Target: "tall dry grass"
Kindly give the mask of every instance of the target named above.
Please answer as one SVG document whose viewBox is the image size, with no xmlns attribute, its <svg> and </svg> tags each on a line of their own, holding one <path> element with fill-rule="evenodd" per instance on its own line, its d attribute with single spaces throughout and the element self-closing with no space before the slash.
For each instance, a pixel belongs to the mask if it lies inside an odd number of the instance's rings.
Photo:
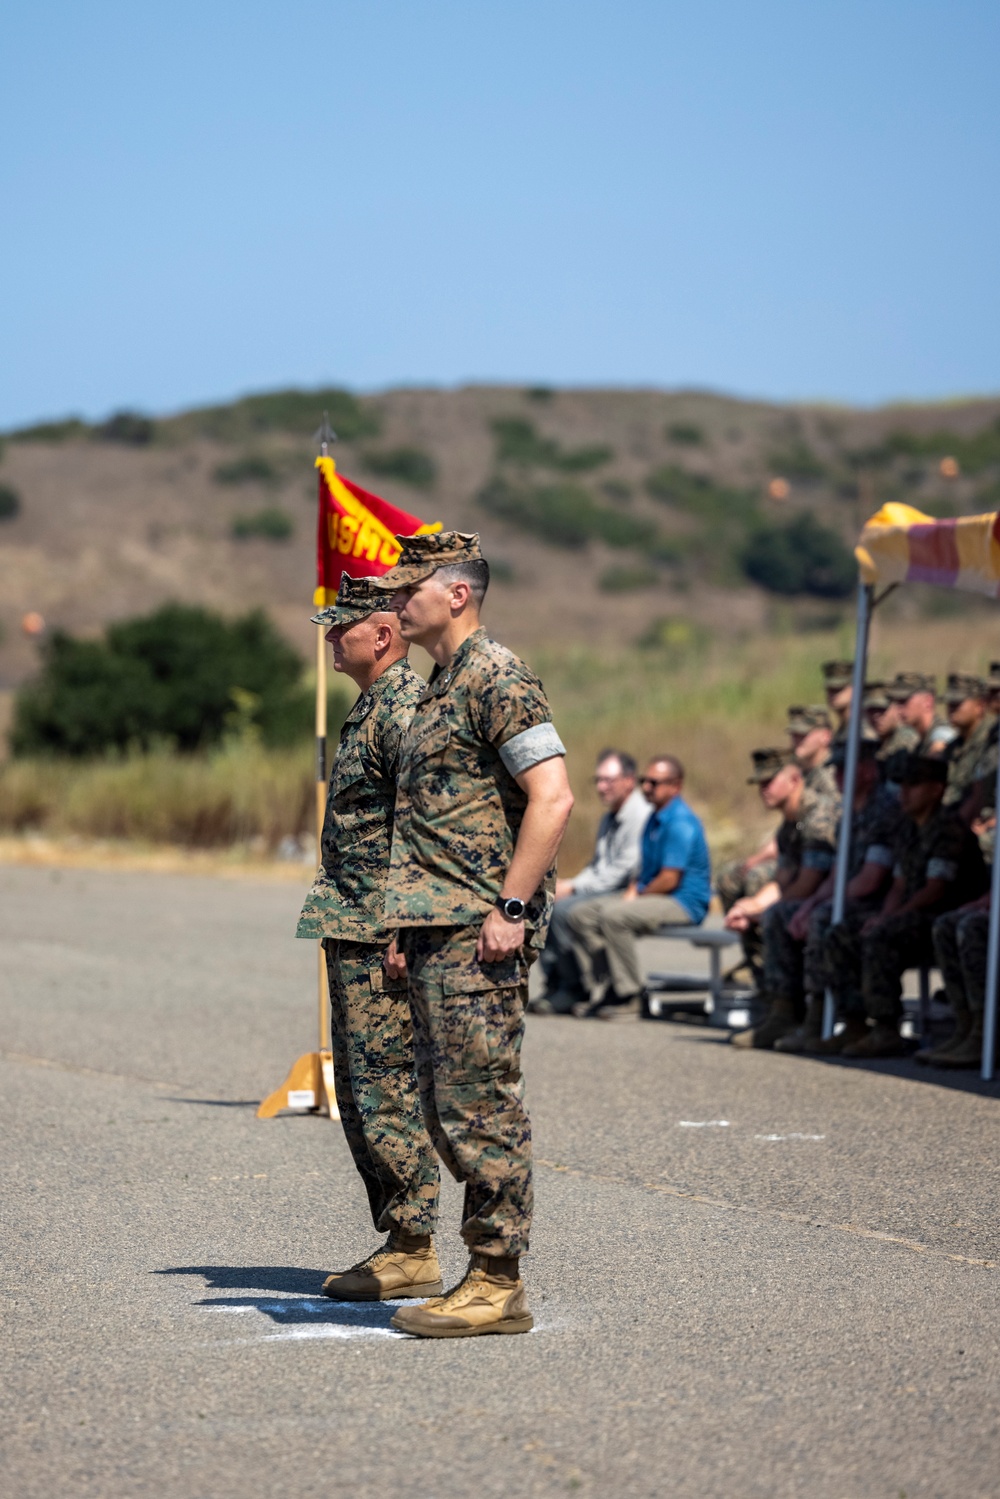
<svg viewBox="0 0 1000 1499">
<path fill-rule="evenodd" d="M 568 748 L 568 768 L 578 800 L 560 858 L 561 869 L 570 873 L 588 860 L 601 811 L 590 782 L 597 751 L 610 744 L 631 751 L 640 761 L 661 749 L 677 754 L 687 766 L 687 795 L 704 818 L 715 857 L 753 846 L 771 824 L 746 780 L 749 753 L 755 746 L 782 743 L 787 705 L 822 701 L 821 661 L 851 654 L 853 631 L 847 628 L 820 634 L 754 637 L 738 643 L 703 640 L 680 629 L 673 644 L 649 651 L 597 645 L 534 653 L 531 663 L 545 681 L 557 726 Z M 127 840 L 207 848 L 250 844 L 274 850 L 285 836 L 311 832 L 313 815 L 312 750 L 308 743 L 292 749 L 269 750 L 244 736 L 203 757 L 180 757 L 162 750 L 91 762 L 21 760 L 0 765 L 0 831 Z M 877 619 L 873 635 L 871 674 L 889 674 L 902 668 L 981 670 L 1000 653 L 1000 631 L 989 619 L 907 622 Z"/>
</svg>

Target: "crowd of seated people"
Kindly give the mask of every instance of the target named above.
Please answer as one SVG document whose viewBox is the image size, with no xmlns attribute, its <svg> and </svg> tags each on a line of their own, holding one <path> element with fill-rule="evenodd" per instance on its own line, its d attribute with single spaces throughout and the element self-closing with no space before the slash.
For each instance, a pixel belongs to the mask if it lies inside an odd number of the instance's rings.
<svg viewBox="0 0 1000 1499">
<path fill-rule="evenodd" d="M 952 1035 L 916 1053 L 916 1061 L 945 1068 L 974 1067 L 981 1059 L 985 1005 L 989 882 L 995 836 L 1000 661 L 985 676 L 951 672 L 940 700 L 934 677 L 913 670 L 865 686 L 843 920 L 832 922 L 854 664 L 834 660 L 823 665 L 826 705 L 789 707 L 786 743 L 753 751 L 751 781 L 778 825 L 749 857 L 722 866 L 713 882 L 727 928 L 738 934 L 760 1001 L 762 1020 L 732 1035 L 736 1047 L 861 1059 L 898 1056 L 911 1049 L 901 1034 L 903 973 L 916 965 L 939 969 L 954 1019 Z M 605 808 L 592 861 L 577 875 L 557 882 L 554 918 L 542 962 L 547 987 L 531 1010 L 607 1020 L 648 1015 L 650 1009 L 636 941 L 668 925 L 697 927 L 708 910 L 712 884 L 704 829 L 683 796 L 685 770 L 674 755 L 654 756 L 640 778 L 632 756 L 611 748 L 599 755 L 593 784 Z M 822 1035 L 825 991 L 833 993 L 839 1024 L 833 1036 Z"/>
</svg>

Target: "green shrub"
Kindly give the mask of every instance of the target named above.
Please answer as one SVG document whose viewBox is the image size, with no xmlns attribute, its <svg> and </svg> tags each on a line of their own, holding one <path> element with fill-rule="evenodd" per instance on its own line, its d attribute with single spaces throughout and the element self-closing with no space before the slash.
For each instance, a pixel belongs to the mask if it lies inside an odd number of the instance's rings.
<svg viewBox="0 0 1000 1499">
<path fill-rule="evenodd" d="M 416 448 L 405 446 L 383 452 L 367 451 L 362 456 L 362 462 L 367 470 L 377 475 L 393 478 L 418 489 L 427 489 L 432 486 L 436 477 L 436 466 L 433 459 L 426 453 Z"/>
<path fill-rule="evenodd" d="M 14 518 L 19 514 L 21 507 L 20 497 L 17 491 L 10 486 L 0 483 L 0 521 Z"/>
<path fill-rule="evenodd" d="M 88 425 L 78 418 L 72 417 L 61 421 L 35 424 L 12 431 L 8 435 L 9 441 L 22 442 L 61 442 L 68 439 L 87 436 L 90 431 Z"/>
<path fill-rule="evenodd" d="M 256 512 L 236 517 L 232 522 L 231 533 L 234 538 L 240 540 L 259 538 L 274 541 L 284 541 L 290 538 L 294 530 L 294 523 L 291 517 L 283 510 L 273 507 L 266 507 Z"/>
<path fill-rule="evenodd" d="M 651 522 L 610 510 L 598 504 L 588 491 L 577 485 L 566 483 L 528 488 L 515 486 L 503 477 L 496 477 L 478 495 L 478 503 L 490 513 L 540 537 L 549 544 L 572 549 L 583 549 L 591 540 L 600 540 L 615 548 L 650 547 L 659 539 L 657 529 Z"/>
<path fill-rule="evenodd" d="M 549 402 L 553 398 L 554 392 L 551 387 L 543 386 L 534 386 L 526 389 L 524 393 L 526 399 L 539 404 L 543 404 Z"/>
<path fill-rule="evenodd" d="M 616 593 L 633 591 L 655 587 L 660 580 L 656 570 L 646 565 L 612 567 L 603 571 L 598 580 L 598 586 L 603 592 Z"/>
<path fill-rule="evenodd" d="M 539 435 L 531 422 L 521 418 L 503 418 L 493 421 L 492 426 L 497 440 L 496 455 L 498 464 L 510 463 L 525 467 L 549 468 L 571 473 L 582 472 L 604 465 L 614 457 L 613 449 L 603 445 L 597 445 L 564 451 L 556 441 Z"/>
<path fill-rule="evenodd" d="M 668 424 L 665 435 L 671 444 L 682 446 L 702 446 L 705 442 L 705 435 L 703 429 L 698 425 L 693 423 L 678 422 Z"/>
<path fill-rule="evenodd" d="M 820 480 L 826 476 L 827 470 L 825 466 L 801 438 L 796 438 L 784 448 L 773 452 L 768 456 L 767 467 L 772 474 L 780 475 L 790 480 L 801 482 L 810 482 Z"/>
<path fill-rule="evenodd" d="M 691 513 L 714 525 L 730 527 L 734 524 L 745 527 L 754 523 L 759 515 L 758 497 L 752 491 L 736 490 L 721 486 L 708 476 L 691 473 L 675 465 L 666 465 L 648 474 L 645 486 L 650 496 L 660 502 Z"/>
<path fill-rule="evenodd" d="M 237 485 L 249 483 L 273 483 L 279 479 L 278 471 L 267 458 L 259 454 L 246 454 L 244 456 L 219 465 L 214 470 L 212 476 L 215 482 L 225 485 Z"/>
<path fill-rule="evenodd" d="M 168 429 L 178 438 L 197 435 L 230 442 L 251 441 L 260 434 L 276 432 L 311 438 L 321 424 L 324 411 L 328 411 L 331 424 L 342 441 L 377 436 L 379 424 L 376 412 L 363 405 L 349 392 L 334 388 L 321 388 L 315 391 L 287 390 L 245 397 L 233 403 L 193 410 L 171 420 Z"/>
<path fill-rule="evenodd" d="M 610 479 L 599 485 L 604 496 L 616 504 L 630 504 L 633 497 L 632 486 L 622 480 Z"/>
<path fill-rule="evenodd" d="M 235 728 L 252 723 L 268 744 L 288 743 L 309 734 L 312 722 L 312 696 L 301 684 L 303 661 L 259 609 L 231 622 L 201 608 L 172 603 L 147 616 L 110 626 L 103 641 L 80 640 L 58 631 L 44 644 L 43 671 L 17 693 L 11 747 L 18 756 L 49 752 L 78 756 L 170 742 L 186 752 L 216 743 Z"/>
<path fill-rule="evenodd" d="M 857 565 L 851 552 L 837 534 L 817 521 L 809 512 L 803 512 L 786 524 L 760 526 L 742 552 L 742 564 L 747 576 L 771 592 L 789 596 L 808 594 L 828 598 L 846 597 L 853 591 L 857 578 Z"/>
<path fill-rule="evenodd" d="M 122 411 L 115 414 L 94 430 L 94 435 L 102 440 L 115 442 L 131 446 L 145 446 L 152 442 L 155 434 L 155 424 L 150 418 L 134 412 Z"/>
</svg>

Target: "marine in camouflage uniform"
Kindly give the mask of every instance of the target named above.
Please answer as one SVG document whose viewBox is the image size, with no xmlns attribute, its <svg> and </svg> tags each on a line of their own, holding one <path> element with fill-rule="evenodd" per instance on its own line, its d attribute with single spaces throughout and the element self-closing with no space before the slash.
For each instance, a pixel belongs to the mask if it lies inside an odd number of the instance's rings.
<svg viewBox="0 0 1000 1499">
<path fill-rule="evenodd" d="M 331 1002 L 331 1037 L 337 1104 L 352 1157 L 366 1189 L 374 1226 L 394 1241 L 429 1238 L 436 1222 L 439 1179 L 437 1161 L 423 1121 L 415 1072 L 406 980 L 388 980 L 381 965 L 391 934 L 385 923 L 384 906 L 401 740 L 425 684 L 404 657 L 392 661 L 359 696 L 343 726 L 333 763 L 322 835 L 321 866 L 300 915 L 296 936 L 324 940 Z M 314 623 L 351 626 L 378 612 L 387 618 L 398 640 L 398 624 L 386 610 L 385 595 L 372 589 L 370 580 L 343 577 L 336 604 L 317 615 Z M 327 1282 L 327 1295 L 364 1294 L 364 1285 L 354 1286 L 360 1266 Z"/>
<path fill-rule="evenodd" d="M 544 946 L 554 893 L 554 866 L 523 906 L 524 944 L 496 962 L 477 959 L 477 941 L 499 902 L 529 799 L 516 777 L 564 753 L 540 680 L 521 661 L 479 627 L 464 637 L 444 666 L 437 666 L 417 703 L 401 755 L 386 908 L 387 921 L 399 929 L 399 945 L 407 964 L 418 1080 L 426 1123 L 440 1157 L 466 1189 L 461 1234 L 472 1255 L 469 1274 L 441 1304 L 393 1320 L 402 1330 L 424 1336 L 457 1336 L 476 1331 L 522 1331 L 531 1325 L 516 1262 L 528 1248 L 533 1199 L 530 1128 L 520 1061 L 529 965 Z M 400 562 L 378 585 L 399 590 L 417 588 L 440 569 L 483 562 L 477 537 L 454 532 L 404 539 Z M 491 1315 L 507 1294 L 499 1325 Z M 400 605 L 405 631 L 407 604 Z"/>
<path fill-rule="evenodd" d="M 787 731 L 794 752 L 802 767 L 807 791 L 835 799 L 839 797 L 830 751 L 833 729 L 829 711 L 821 706 L 792 705 L 788 709 Z"/>
<path fill-rule="evenodd" d="M 905 715 L 912 700 L 917 694 L 927 694 L 931 700 L 929 710 L 932 714 L 930 722 L 920 729 L 913 728 L 918 741 L 909 752 L 925 756 L 942 754 L 956 737 L 956 731 L 933 707 L 937 689 L 936 679 L 933 675 L 912 671 L 904 671 L 896 674 L 892 681 L 885 684 L 885 692 L 890 701 L 899 705 L 901 715 Z"/>
<path fill-rule="evenodd" d="M 771 993 L 784 996 L 799 1014 L 805 1000 L 807 1016 L 798 1030 L 776 1041 L 775 1050 L 792 1053 L 828 1049 L 813 1044 L 821 1040 L 822 1006 L 827 977 L 822 956 L 833 913 L 832 889 L 834 869 L 809 904 L 808 932 L 804 941 L 790 934 L 790 920 L 767 922 L 765 929 L 764 979 Z M 893 846 L 901 818 L 897 797 L 877 780 L 875 743 L 869 741 L 861 741 L 858 786 L 865 799 L 852 810 L 847 879 L 848 890 L 866 865 L 883 870 L 883 885 L 894 862 Z M 870 898 L 849 899 L 847 911 L 869 915 L 881 905 L 884 889 Z M 835 763 L 842 772 L 847 747 L 837 747 Z M 841 812 L 833 844 L 839 848 Z"/>
<path fill-rule="evenodd" d="M 951 673 L 948 678 L 945 700 L 951 712 L 962 709 L 969 703 L 981 704 L 984 711 L 978 721 L 963 735 L 961 730 L 948 748 L 947 759 L 949 768 L 948 781 L 943 800 L 945 805 L 960 808 L 973 786 L 986 772 L 981 768 L 990 748 L 991 733 L 996 729 L 996 719 L 984 710 L 990 689 L 982 678 L 966 673 Z"/>
<path fill-rule="evenodd" d="M 899 716 L 899 704 L 889 698 L 884 681 L 866 682 L 863 704 L 866 725 L 874 732 L 877 742 L 875 758 L 879 766 L 880 779 L 898 795 L 898 783 L 894 774 L 905 762 L 905 756 L 918 750 L 920 743 L 920 736 L 915 729 L 902 722 Z"/>
<path fill-rule="evenodd" d="M 844 1056 L 872 1057 L 898 1055 L 906 1048 L 897 1033 L 901 1009 L 901 978 L 906 968 L 935 962 L 931 929 L 936 916 L 981 895 L 987 878 L 977 841 L 953 811 L 939 804 L 921 825 L 904 815 L 895 844 L 894 883 L 888 899 L 894 902 L 892 909 L 869 933 L 861 932 L 867 917 L 855 912 L 830 931 L 824 949 L 825 976 L 844 1013 L 858 1015 L 860 1008 L 873 1023 L 873 1029 L 841 1049 Z M 941 759 L 912 755 L 902 773 L 903 787 L 928 783 L 944 787 L 948 769 Z M 945 889 L 935 904 L 908 910 L 901 909 L 932 881 L 942 881 Z"/>
<path fill-rule="evenodd" d="M 846 741 L 849 725 L 851 706 L 854 662 L 849 660 L 832 660 L 822 663 L 821 669 L 828 707 L 836 719 L 833 735 L 832 744 L 839 744 Z"/>
<path fill-rule="evenodd" d="M 801 795 L 791 815 L 786 812 L 777 833 L 778 854 L 776 880 L 782 890 L 793 889 L 802 870 L 818 875 L 817 884 L 828 875 L 834 863 L 836 830 L 840 802 L 839 795 L 807 790 L 803 778 Z M 801 1004 L 783 995 L 776 972 L 767 964 L 768 934 L 777 925 L 785 926 L 801 903 L 798 897 L 783 895 L 765 910 L 760 920 L 741 933 L 745 953 L 758 978 L 761 996 L 769 1006 L 769 1013 L 761 1025 L 747 1029 L 733 1038 L 734 1045 L 768 1049 L 801 1018 Z M 778 750 L 760 750 L 753 752 L 754 771 L 749 784 L 768 785 L 788 763 L 795 763 L 791 754 Z"/>
</svg>

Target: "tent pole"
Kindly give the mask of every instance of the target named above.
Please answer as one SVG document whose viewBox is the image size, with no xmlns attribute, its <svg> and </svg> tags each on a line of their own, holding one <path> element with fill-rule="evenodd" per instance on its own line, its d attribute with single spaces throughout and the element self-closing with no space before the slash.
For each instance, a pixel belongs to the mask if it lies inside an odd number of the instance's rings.
<svg viewBox="0 0 1000 1499">
<path fill-rule="evenodd" d="M 862 723 L 864 684 L 866 678 L 869 636 L 874 588 L 859 584 L 857 599 L 856 638 L 852 682 L 852 695 L 843 783 L 842 808 L 838 842 L 831 926 L 837 926 L 844 918 L 850 856 L 854 790 L 856 781 Z M 828 988 L 825 992 L 822 1034 L 825 1040 L 833 1034 L 836 1017 L 834 995 Z"/>
<path fill-rule="evenodd" d="M 994 1061 L 996 1048 L 998 998 L 998 981 L 1000 977 L 1000 862 L 995 838 L 990 894 L 984 1024 L 981 1076 L 983 1080 L 990 1081 L 994 1076 Z M 997 776 L 994 801 L 994 808 L 1000 807 L 1000 760 L 998 760 Z"/>
</svg>

